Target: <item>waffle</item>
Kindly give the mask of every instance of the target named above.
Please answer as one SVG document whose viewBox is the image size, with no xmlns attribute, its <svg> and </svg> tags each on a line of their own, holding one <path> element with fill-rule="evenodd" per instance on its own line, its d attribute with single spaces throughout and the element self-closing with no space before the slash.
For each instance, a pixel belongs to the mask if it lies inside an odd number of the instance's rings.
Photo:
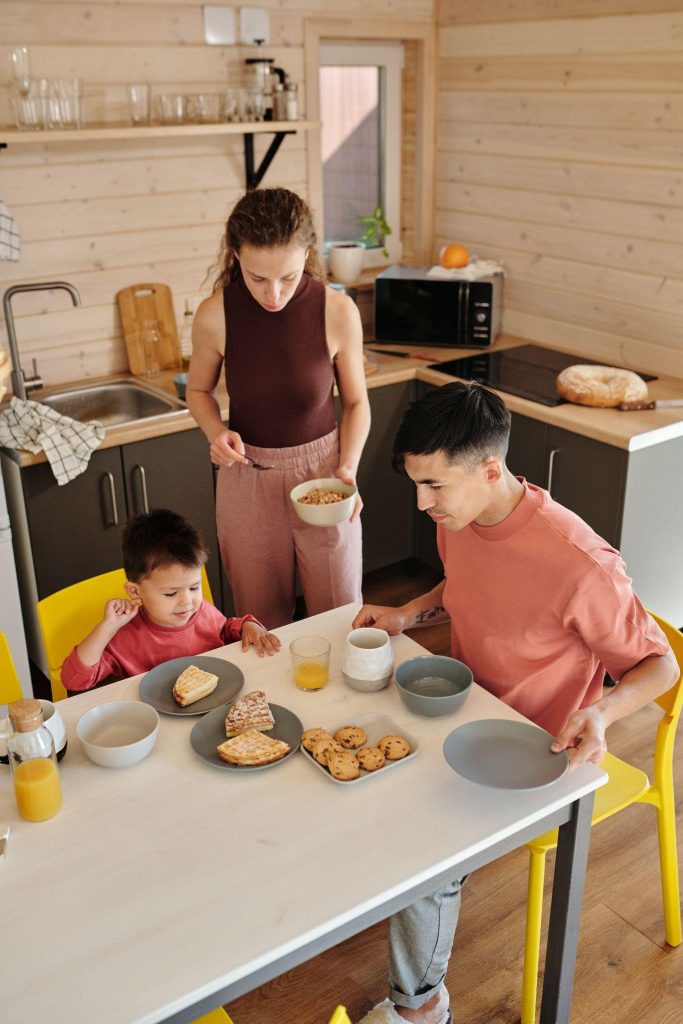
<svg viewBox="0 0 683 1024">
<path fill-rule="evenodd" d="M 230 706 L 227 713 L 225 723 L 227 738 L 234 737 L 249 730 L 261 732 L 272 730 L 275 723 L 264 692 L 258 690 L 247 693 Z"/>
<path fill-rule="evenodd" d="M 217 747 L 217 751 L 222 759 L 231 764 L 246 766 L 255 766 L 268 764 L 280 759 L 290 752 L 291 748 L 286 742 L 268 737 L 255 730 L 249 730 L 226 741 Z"/>
<path fill-rule="evenodd" d="M 178 676 L 172 690 L 173 696 L 176 702 L 183 707 L 190 705 L 213 692 L 216 688 L 218 683 L 218 676 L 202 670 L 192 664 Z"/>
</svg>

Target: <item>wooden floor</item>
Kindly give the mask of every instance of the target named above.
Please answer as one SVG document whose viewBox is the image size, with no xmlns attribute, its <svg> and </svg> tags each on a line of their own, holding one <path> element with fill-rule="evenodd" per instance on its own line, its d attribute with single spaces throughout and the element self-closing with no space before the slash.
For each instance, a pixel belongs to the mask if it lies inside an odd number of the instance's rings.
<svg viewBox="0 0 683 1024">
<path fill-rule="evenodd" d="M 638 804 L 598 826 L 592 835 L 571 1019 L 572 1024 L 683 1024 L 683 945 L 673 950 L 664 943 L 655 816 L 654 808 Z M 517 1024 L 519 1015 L 527 882 L 527 854 L 521 849 L 472 875 L 465 890 L 456 941 L 447 980 L 454 1024 Z M 344 1003 L 354 1024 L 377 1002 L 386 996 L 386 923 L 381 923 L 227 1006 L 236 1024 L 326 1024 L 336 1004 Z M 651 752 L 659 712 L 649 707 L 612 727 L 607 737 L 612 751 L 651 773 Z M 403 569 L 379 572 L 365 580 L 365 601 L 396 605 L 431 588 L 437 580 L 428 570 L 411 577 Z M 449 653 L 448 625 L 418 629 L 411 634 L 425 647 L 437 653 Z M 683 864 L 683 742 L 679 741 L 675 769 L 679 831 L 679 862 Z M 553 857 L 549 854 L 546 890 L 546 926 Z"/>
</svg>

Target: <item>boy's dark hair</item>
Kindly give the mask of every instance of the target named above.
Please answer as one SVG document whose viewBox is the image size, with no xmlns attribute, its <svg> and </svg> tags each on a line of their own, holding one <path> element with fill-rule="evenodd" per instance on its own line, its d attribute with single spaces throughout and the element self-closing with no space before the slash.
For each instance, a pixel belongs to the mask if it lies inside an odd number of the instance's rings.
<svg viewBox="0 0 683 1024">
<path fill-rule="evenodd" d="M 201 566 L 207 561 L 208 553 L 200 533 L 180 515 L 167 509 L 158 509 L 137 515 L 129 520 L 123 530 L 122 541 L 123 564 L 127 579 L 132 582 L 138 582 L 159 567 L 176 564 L 189 568 Z"/>
<path fill-rule="evenodd" d="M 412 403 L 406 412 L 395 438 L 393 448 L 393 465 L 399 472 L 403 471 L 405 455 L 426 455 L 441 451 L 449 462 L 460 462 L 469 470 L 493 455 L 504 459 L 507 452 L 512 416 L 500 397 L 494 392 L 476 382 L 466 383 L 455 382 L 433 389 Z"/>
</svg>

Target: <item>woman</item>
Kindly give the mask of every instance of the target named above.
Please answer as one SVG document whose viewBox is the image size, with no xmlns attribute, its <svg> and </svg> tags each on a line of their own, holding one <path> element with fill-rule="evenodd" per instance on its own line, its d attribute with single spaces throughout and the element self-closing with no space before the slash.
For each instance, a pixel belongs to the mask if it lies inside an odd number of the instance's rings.
<svg viewBox="0 0 683 1024">
<path fill-rule="evenodd" d="M 217 525 L 222 558 L 231 585 L 236 609 L 247 608 L 272 628 L 292 621 L 295 601 L 295 579 L 298 571 L 309 616 L 361 598 L 362 557 L 359 497 L 350 521 L 328 529 L 306 525 L 295 514 L 288 494 L 293 486 L 308 479 L 333 476 L 353 484 L 371 420 L 364 373 L 360 316 L 352 299 L 324 286 L 311 211 L 300 197 L 282 187 L 249 192 L 238 201 L 227 222 L 220 270 L 212 296 L 200 305 L 195 316 L 187 398 L 191 412 L 210 442 L 210 457 L 220 468 L 217 483 Z M 223 424 L 213 392 L 224 366 L 230 404 L 229 429 Z M 337 427 L 332 389 L 336 381 L 341 402 L 341 420 Z M 274 469 L 255 470 L 246 457 Z"/>
</svg>

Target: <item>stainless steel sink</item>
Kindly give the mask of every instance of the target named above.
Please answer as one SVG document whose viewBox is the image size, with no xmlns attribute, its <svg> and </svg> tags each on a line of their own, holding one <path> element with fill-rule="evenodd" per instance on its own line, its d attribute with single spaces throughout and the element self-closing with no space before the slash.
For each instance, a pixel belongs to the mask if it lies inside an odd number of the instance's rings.
<svg viewBox="0 0 683 1024">
<path fill-rule="evenodd" d="M 181 415 L 187 407 L 175 398 L 142 386 L 136 382 L 120 381 L 67 390 L 48 396 L 33 395 L 36 400 L 62 414 L 83 422 L 96 420 L 106 427 L 128 423 L 176 413 Z"/>
</svg>

